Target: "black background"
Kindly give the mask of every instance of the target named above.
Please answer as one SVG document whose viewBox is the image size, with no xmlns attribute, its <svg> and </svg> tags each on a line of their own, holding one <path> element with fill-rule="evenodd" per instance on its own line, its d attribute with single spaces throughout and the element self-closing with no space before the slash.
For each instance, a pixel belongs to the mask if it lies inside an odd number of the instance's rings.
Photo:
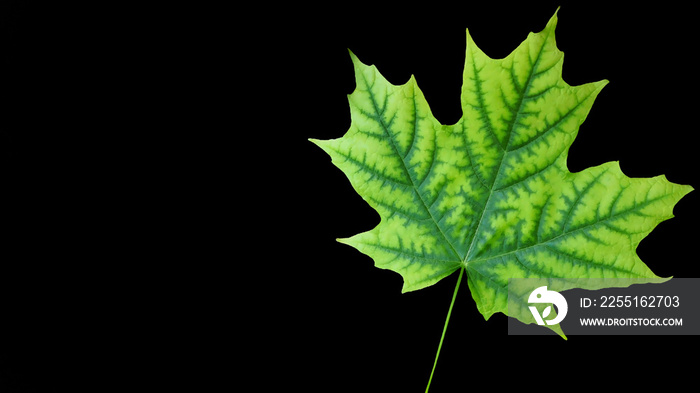
<svg viewBox="0 0 700 393">
<path fill-rule="evenodd" d="M 344 174 L 308 138 L 328 139 L 342 136 L 351 125 L 347 96 L 355 87 L 349 48 L 366 64 L 375 64 L 391 83 L 402 84 L 413 74 L 439 122 L 454 123 L 461 117 L 459 99 L 467 26 L 479 47 L 492 57 L 505 57 L 532 31 L 540 31 L 560 5 L 557 43 L 565 55 L 563 79 L 571 85 L 609 79 L 570 150 L 569 167 L 574 172 L 609 161 L 620 161 L 623 172 L 636 178 L 665 174 L 671 182 L 699 186 L 695 150 L 697 88 L 694 11 L 673 4 L 625 6 L 610 2 L 536 2 L 438 3 L 289 3 L 227 9 L 169 5 L 146 10 L 142 5 L 54 11 L 18 2 L 2 3 L 0 20 L 3 79 L 3 191 L 7 196 L 6 259 L 1 262 L 0 392 L 51 392 L 86 384 L 97 390 L 145 377 L 153 389 L 193 379 L 198 388 L 214 379 L 239 390 L 303 389 L 313 391 L 422 392 L 428 379 L 457 275 L 417 292 L 401 294 L 401 276 L 374 267 L 371 259 L 334 240 L 371 229 L 380 221 L 378 215 L 354 192 Z M 505 316 L 498 314 L 485 321 L 462 283 L 430 392 L 473 390 L 479 381 L 498 388 L 550 388 L 558 375 L 576 386 L 597 388 L 604 373 L 626 388 L 645 366 L 658 378 L 686 379 L 686 351 L 698 347 L 694 337 L 560 337 L 508 336 Z M 699 277 L 696 249 L 697 192 L 692 192 L 674 208 L 676 217 L 659 225 L 637 248 L 641 259 L 659 276 Z"/>
</svg>

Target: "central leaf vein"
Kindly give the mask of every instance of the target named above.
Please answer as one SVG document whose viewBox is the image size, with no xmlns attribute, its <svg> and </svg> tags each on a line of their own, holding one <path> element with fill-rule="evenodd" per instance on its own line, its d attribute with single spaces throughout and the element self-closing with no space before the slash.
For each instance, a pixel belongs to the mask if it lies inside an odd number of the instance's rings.
<svg viewBox="0 0 700 393">
<path fill-rule="evenodd" d="M 477 224 L 476 228 L 472 234 L 469 243 L 469 247 L 463 262 L 465 264 L 469 263 L 469 258 L 472 252 L 483 221 L 490 202 L 494 193 L 494 187 L 501 173 L 506 155 L 512 139 L 513 132 L 523 109 L 524 102 L 536 73 L 537 67 L 543 51 L 543 47 L 546 42 L 546 36 L 534 61 L 530 61 L 532 65 L 528 74 L 528 78 L 523 88 L 518 97 L 517 109 L 507 128 L 507 142 L 505 146 L 501 146 L 502 150 L 496 174 L 493 178 L 489 189 L 489 193 Z M 479 80 L 478 75 L 475 80 Z"/>
</svg>

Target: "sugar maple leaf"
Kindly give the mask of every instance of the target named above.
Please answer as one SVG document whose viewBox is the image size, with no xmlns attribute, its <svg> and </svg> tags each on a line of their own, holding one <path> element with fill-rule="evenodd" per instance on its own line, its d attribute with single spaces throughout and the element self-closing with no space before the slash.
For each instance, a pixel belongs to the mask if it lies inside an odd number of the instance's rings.
<svg viewBox="0 0 700 393">
<path fill-rule="evenodd" d="M 566 279 L 559 290 L 576 287 L 594 289 L 583 278 L 629 278 L 638 283 L 661 281 L 635 254 L 638 244 L 657 224 L 673 216 L 673 207 L 692 187 L 670 183 L 663 175 L 652 178 L 631 178 L 622 173 L 618 162 L 610 162 L 572 174 L 566 166 L 568 151 L 592 105 L 607 80 L 572 87 L 561 79 L 563 53 L 557 49 L 554 32 L 557 21 L 556 12 L 541 33 L 532 33 L 510 55 L 502 59 L 491 59 L 476 46 L 468 32 L 461 101 L 463 116 L 455 125 L 441 125 L 434 117 L 413 76 L 404 85 L 391 85 L 374 66 L 363 65 L 351 52 L 356 78 L 356 90 L 349 96 L 351 127 L 343 137 L 331 140 L 313 140 L 347 176 L 355 190 L 378 212 L 382 220 L 375 228 L 340 241 L 371 257 L 377 267 L 392 270 L 404 277 L 403 292 L 424 288 L 459 270 L 458 286 L 465 272 L 470 292 L 480 312 L 487 319 L 496 312 L 509 313 L 509 278 Z M 510 313 L 514 317 L 531 324 L 531 313 Z"/>
</svg>

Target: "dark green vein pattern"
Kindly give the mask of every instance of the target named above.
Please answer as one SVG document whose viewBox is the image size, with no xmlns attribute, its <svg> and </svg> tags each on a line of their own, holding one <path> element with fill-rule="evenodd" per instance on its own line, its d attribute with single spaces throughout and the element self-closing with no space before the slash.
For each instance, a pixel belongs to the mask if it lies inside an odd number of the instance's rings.
<svg viewBox="0 0 700 393">
<path fill-rule="evenodd" d="M 468 35 L 461 100 L 463 116 L 455 125 L 442 125 L 435 119 L 413 76 L 404 85 L 394 85 L 385 80 L 374 66 L 367 66 L 351 53 L 356 75 L 356 89 L 349 97 L 352 125 L 343 137 L 332 140 L 312 140 L 330 155 L 334 164 L 345 173 L 354 189 L 379 213 L 382 222 L 374 228 L 341 241 L 372 257 L 377 267 L 394 270 L 404 277 L 403 292 L 428 287 L 461 267 L 466 271 L 468 285 L 479 310 L 487 318 L 495 312 L 508 312 L 508 278 L 636 278 L 653 280 L 657 278 L 637 256 L 635 247 L 658 223 L 671 217 L 673 206 L 693 188 L 669 183 L 664 176 L 640 179 L 625 176 L 615 161 L 572 174 L 566 166 L 568 151 L 595 99 L 608 81 L 570 86 L 561 79 L 563 55 L 557 48 L 554 35 L 557 19 L 555 14 L 542 32 L 531 35 L 505 59 L 492 59 L 483 53 Z"/>
</svg>

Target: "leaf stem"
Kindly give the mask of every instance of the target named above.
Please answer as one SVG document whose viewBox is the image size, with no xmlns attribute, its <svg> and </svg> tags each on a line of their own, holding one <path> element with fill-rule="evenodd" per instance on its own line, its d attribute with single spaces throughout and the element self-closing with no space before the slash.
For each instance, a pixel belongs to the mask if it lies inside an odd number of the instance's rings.
<svg viewBox="0 0 700 393">
<path fill-rule="evenodd" d="M 456 284 L 452 299 L 447 315 L 442 334 L 437 351 L 432 371 L 425 392 L 428 393 L 433 376 L 436 367 L 440 352 L 445 336 L 447 328 L 455 301 L 465 269 L 466 268 L 462 267 Z"/>
</svg>

